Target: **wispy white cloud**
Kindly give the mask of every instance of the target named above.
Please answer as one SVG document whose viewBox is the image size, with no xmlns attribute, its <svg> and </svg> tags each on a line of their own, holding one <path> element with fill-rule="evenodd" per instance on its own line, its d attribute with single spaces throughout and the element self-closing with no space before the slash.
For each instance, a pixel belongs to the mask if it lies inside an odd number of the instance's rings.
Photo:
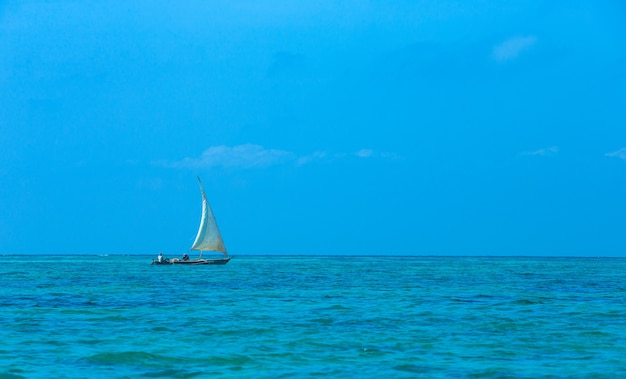
<svg viewBox="0 0 626 379">
<path fill-rule="evenodd" d="M 548 156 L 557 154 L 559 152 L 559 148 L 556 146 L 551 146 L 553 147 L 543 148 L 538 150 L 526 152 L 521 153 L 521 155 L 526 156 Z"/>
<path fill-rule="evenodd" d="M 198 157 L 188 157 L 178 161 L 168 162 L 157 162 L 161 165 L 172 168 L 190 169 L 220 167 L 231 168 L 260 168 L 284 164 L 294 164 L 297 166 L 308 164 L 317 161 L 343 159 L 348 157 L 367 158 L 377 157 L 383 159 L 397 159 L 397 155 L 393 153 L 378 153 L 371 149 L 362 149 L 353 153 L 329 153 L 325 151 L 317 151 L 311 154 L 301 155 L 289 151 L 274 149 L 267 149 L 262 146 L 253 144 L 244 144 L 235 146 L 214 146 L 207 149 Z"/>
<path fill-rule="evenodd" d="M 537 39 L 535 36 L 517 36 L 508 39 L 501 43 L 494 46 L 492 50 L 492 58 L 497 62 L 505 62 L 516 58 L 524 51 L 528 50 L 536 43 Z"/>
<path fill-rule="evenodd" d="M 239 167 L 243 168 L 262 167 L 266 167 L 294 159 L 295 154 L 287 151 L 274 149 L 267 149 L 259 145 L 251 144 L 244 144 L 233 147 L 223 145 L 210 147 L 201 154 L 200 157 L 193 158 L 187 157 L 182 160 L 166 164 L 167 166 L 175 168 L 199 168 L 222 167 Z"/>
<path fill-rule="evenodd" d="M 620 148 L 619 150 L 605 154 L 605 156 L 610 157 L 615 157 L 626 160 L 626 148 Z"/>
<path fill-rule="evenodd" d="M 397 154 L 392 152 L 380 152 L 370 149 L 362 149 L 352 154 L 359 158 L 376 158 L 393 160 L 397 160 L 402 158 Z"/>
<path fill-rule="evenodd" d="M 373 157 L 374 151 L 370 149 L 362 149 L 358 151 L 354 154 L 358 157 L 363 158 Z"/>
<path fill-rule="evenodd" d="M 297 165 L 303 165 L 312 162 L 316 160 L 320 160 L 326 158 L 328 155 L 328 153 L 324 151 L 318 151 L 311 154 L 302 156 L 297 159 Z"/>
</svg>

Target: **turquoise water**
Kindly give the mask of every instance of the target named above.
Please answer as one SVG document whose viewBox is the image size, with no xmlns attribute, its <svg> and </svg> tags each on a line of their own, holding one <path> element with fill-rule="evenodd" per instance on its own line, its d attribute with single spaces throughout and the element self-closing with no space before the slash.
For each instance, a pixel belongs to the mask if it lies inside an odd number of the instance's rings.
<svg viewBox="0 0 626 379">
<path fill-rule="evenodd" d="M 626 259 L 594 258 L 297 257 L 236 257 L 226 266 L 150 266 L 152 257 L 124 256 L 92 257 L 26 257 L 4 256 L 0 271 L 0 378 L 151 378 L 352 377 L 503 378 L 626 377 Z"/>
</svg>

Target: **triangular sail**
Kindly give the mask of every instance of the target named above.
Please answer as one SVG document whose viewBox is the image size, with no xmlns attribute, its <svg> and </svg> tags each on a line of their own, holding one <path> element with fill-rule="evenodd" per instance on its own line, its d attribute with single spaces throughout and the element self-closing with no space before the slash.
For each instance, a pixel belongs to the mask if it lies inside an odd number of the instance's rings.
<svg viewBox="0 0 626 379">
<path fill-rule="evenodd" d="M 198 177 L 202 198 L 202 216 L 199 228 L 194 242 L 190 250 L 209 251 L 214 251 L 222 253 L 227 256 L 228 255 L 211 208 L 208 201 L 203 187 L 199 177 Z"/>
</svg>

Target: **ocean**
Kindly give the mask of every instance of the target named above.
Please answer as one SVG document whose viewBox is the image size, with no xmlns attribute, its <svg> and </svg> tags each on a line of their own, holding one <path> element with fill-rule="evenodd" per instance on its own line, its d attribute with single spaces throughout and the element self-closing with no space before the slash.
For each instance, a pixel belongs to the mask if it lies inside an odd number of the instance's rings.
<svg viewBox="0 0 626 379">
<path fill-rule="evenodd" d="M 224 266 L 151 266 L 152 256 L 2 256 L 0 268 L 0 378 L 292 378 L 315 377 L 352 378 L 605 378 L 626 377 L 626 258 L 433 257 L 237 256 Z"/>
</svg>

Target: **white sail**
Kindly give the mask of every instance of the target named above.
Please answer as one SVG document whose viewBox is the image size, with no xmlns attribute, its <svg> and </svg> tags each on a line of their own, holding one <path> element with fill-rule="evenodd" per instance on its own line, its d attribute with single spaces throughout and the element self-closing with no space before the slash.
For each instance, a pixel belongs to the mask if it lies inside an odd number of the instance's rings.
<svg viewBox="0 0 626 379">
<path fill-rule="evenodd" d="M 199 228 L 194 242 L 190 250 L 209 251 L 213 251 L 220 252 L 227 256 L 228 255 L 211 208 L 208 201 L 200 178 L 198 178 L 202 197 L 202 216 Z"/>
</svg>

